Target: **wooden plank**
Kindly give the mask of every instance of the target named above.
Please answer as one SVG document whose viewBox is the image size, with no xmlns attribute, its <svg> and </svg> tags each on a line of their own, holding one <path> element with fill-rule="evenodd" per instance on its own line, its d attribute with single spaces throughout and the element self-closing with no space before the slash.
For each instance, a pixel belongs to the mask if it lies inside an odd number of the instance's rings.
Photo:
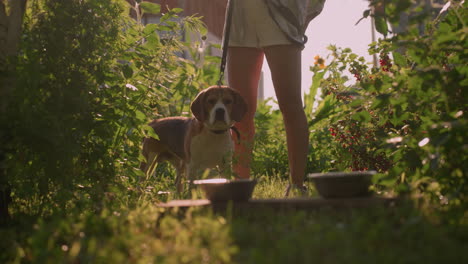
<svg viewBox="0 0 468 264">
<path fill-rule="evenodd" d="M 198 200 L 172 200 L 166 203 L 163 203 L 156 205 L 163 208 L 178 208 L 191 207 L 195 207 L 206 206 L 211 205 L 210 201 L 205 199 L 202 199 Z"/>
<path fill-rule="evenodd" d="M 258 209 L 263 208 L 278 209 L 311 210 L 329 207 L 336 208 L 363 208 L 375 206 L 393 206 L 397 202 L 397 198 L 377 197 L 366 197 L 362 198 L 333 199 L 313 198 L 302 198 L 280 199 L 255 199 L 244 202 L 233 202 L 231 206 L 236 209 Z M 226 208 L 229 203 L 223 202 L 217 203 L 213 203 L 208 200 L 201 199 L 203 200 L 173 200 L 166 203 L 158 204 L 159 207 L 166 208 L 179 208 L 202 207 L 211 207 L 216 210 L 222 210 Z"/>
</svg>

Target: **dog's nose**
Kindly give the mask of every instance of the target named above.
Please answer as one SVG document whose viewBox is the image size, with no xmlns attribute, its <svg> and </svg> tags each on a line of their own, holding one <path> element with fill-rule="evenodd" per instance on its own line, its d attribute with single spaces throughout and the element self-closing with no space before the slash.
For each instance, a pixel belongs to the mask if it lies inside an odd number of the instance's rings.
<svg viewBox="0 0 468 264">
<path fill-rule="evenodd" d="M 215 120 L 220 121 L 224 121 L 225 110 L 221 108 L 217 108 L 219 109 L 216 109 L 215 114 Z"/>
</svg>

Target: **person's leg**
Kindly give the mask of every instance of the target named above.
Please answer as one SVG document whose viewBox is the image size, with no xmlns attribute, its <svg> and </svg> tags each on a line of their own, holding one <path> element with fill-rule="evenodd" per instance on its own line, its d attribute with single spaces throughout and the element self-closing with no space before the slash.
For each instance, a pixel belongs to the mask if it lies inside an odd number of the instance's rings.
<svg viewBox="0 0 468 264">
<path fill-rule="evenodd" d="M 288 157 L 290 169 L 291 183 L 302 187 L 304 179 L 308 149 L 308 128 L 306 116 L 303 107 L 301 93 L 301 48 L 294 45 L 279 45 L 277 46 L 270 46 L 264 48 L 265 55 L 271 71 L 272 79 L 280 110 L 282 111 L 285 126 L 287 139 Z"/>
<path fill-rule="evenodd" d="M 228 82 L 230 87 L 237 90 L 245 100 L 248 108 L 247 112 L 242 121 L 236 124 L 236 127 L 239 131 L 241 135 L 241 144 L 235 144 L 235 150 L 233 160 L 234 164 L 233 169 L 238 178 L 250 178 L 250 166 L 254 135 L 255 134 L 254 119 L 257 103 L 258 84 L 262 67 L 264 54 L 262 50 L 256 48 L 240 47 L 230 47 L 228 53 L 227 67 L 228 71 Z M 237 142 L 237 138 L 233 139 Z"/>
</svg>

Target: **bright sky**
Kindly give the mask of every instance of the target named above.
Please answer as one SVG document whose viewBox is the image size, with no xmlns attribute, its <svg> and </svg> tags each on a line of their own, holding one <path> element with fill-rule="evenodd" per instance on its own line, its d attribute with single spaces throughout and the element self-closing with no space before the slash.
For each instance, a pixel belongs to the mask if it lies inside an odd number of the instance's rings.
<svg viewBox="0 0 468 264">
<path fill-rule="evenodd" d="M 306 33 L 309 40 L 303 51 L 302 58 L 302 89 L 303 93 L 308 91 L 312 81 L 312 74 L 309 69 L 313 64 L 315 55 L 325 57 L 330 54 L 327 48 L 331 43 L 339 47 L 350 47 L 352 51 L 360 56 L 364 56 L 367 61 L 371 62 L 372 58 L 367 52 L 368 46 L 371 42 L 371 29 L 370 18 L 362 20 L 356 27 L 355 24 L 362 16 L 363 11 L 367 9 L 368 5 L 368 0 L 327 0 L 321 14 L 310 23 Z M 265 89 L 264 94 L 264 98 L 274 97 L 274 92 L 269 69 L 266 60 L 263 67 L 264 75 L 264 85 Z"/>
</svg>

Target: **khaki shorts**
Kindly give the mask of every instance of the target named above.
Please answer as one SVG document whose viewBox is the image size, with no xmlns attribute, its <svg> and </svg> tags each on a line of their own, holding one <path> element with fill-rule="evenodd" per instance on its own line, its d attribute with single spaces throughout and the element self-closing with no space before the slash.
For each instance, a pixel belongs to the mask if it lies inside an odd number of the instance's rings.
<svg viewBox="0 0 468 264">
<path fill-rule="evenodd" d="M 277 45 L 287 45 L 294 43 L 288 39 L 285 34 L 277 25 L 270 15 L 268 8 L 263 0 L 234 0 L 232 17 L 231 32 L 229 43 L 229 47 L 251 47 L 260 48 Z"/>
</svg>

